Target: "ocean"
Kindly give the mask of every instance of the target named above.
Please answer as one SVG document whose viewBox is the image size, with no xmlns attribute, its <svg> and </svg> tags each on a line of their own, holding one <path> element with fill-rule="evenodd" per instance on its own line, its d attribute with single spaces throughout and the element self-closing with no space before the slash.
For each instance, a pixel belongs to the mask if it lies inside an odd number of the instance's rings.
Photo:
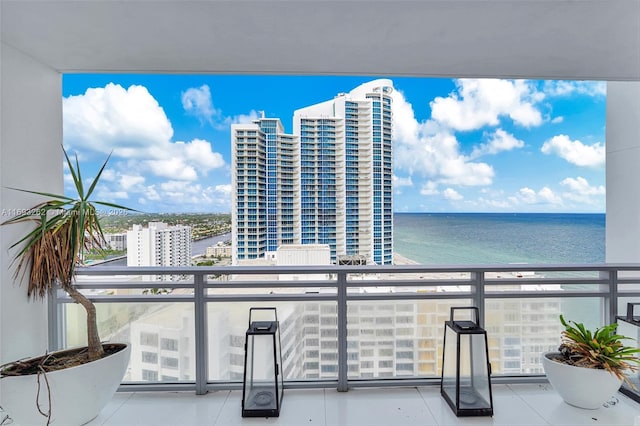
<svg viewBox="0 0 640 426">
<path fill-rule="evenodd" d="M 556 214 L 534 213 L 394 213 L 394 252 L 421 264 L 503 264 L 514 263 L 557 264 L 576 263 L 580 264 L 603 263 L 605 259 L 605 214 Z"/>
</svg>

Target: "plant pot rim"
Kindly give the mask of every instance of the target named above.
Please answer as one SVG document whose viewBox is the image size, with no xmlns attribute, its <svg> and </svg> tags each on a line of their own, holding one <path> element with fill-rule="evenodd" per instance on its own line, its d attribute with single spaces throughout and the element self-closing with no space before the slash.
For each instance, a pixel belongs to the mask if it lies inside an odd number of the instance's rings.
<svg viewBox="0 0 640 426">
<path fill-rule="evenodd" d="M 85 350 L 89 347 L 85 345 L 57 350 L 46 353 L 45 354 L 21 359 L 4 364 L 0 370 L 0 378 L 5 379 L 12 377 L 20 377 L 36 375 L 36 372 L 30 373 L 5 375 L 3 371 L 18 363 L 28 363 L 36 361 L 52 355 L 64 355 Z M 53 374 L 59 371 L 64 371 L 74 369 L 90 363 L 97 362 L 115 355 L 130 346 L 130 343 L 112 342 L 104 342 L 102 347 L 108 347 L 116 350 L 98 359 L 50 371 L 47 371 L 46 374 Z"/>
</svg>

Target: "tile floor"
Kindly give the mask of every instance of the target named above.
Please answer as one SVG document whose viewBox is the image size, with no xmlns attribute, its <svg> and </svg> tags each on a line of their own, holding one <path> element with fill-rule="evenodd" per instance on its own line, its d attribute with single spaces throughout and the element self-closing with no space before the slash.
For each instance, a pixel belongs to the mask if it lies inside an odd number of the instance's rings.
<svg viewBox="0 0 640 426">
<path fill-rule="evenodd" d="M 224 426 L 241 425 L 314 426 L 354 426 L 481 425 L 528 426 L 549 425 L 640 426 L 640 405 L 622 394 L 615 394 L 610 403 L 596 410 L 583 410 L 570 406 L 563 402 L 548 384 L 521 384 L 517 385 L 493 385 L 495 415 L 491 417 L 457 418 L 441 397 L 438 387 L 356 388 L 342 394 L 333 389 L 286 390 L 280 418 L 241 418 L 241 391 L 218 391 L 199 396 L 191 392 L 151 392 L 117 393 L 101 414 L 87 425 L 94 426 L 163 425 Z"/>
</svg>

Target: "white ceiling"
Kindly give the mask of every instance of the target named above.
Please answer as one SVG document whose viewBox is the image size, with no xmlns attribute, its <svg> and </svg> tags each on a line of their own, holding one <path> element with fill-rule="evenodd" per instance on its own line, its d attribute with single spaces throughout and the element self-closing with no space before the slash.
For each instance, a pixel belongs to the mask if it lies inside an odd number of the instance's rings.
<svg viewBox="0 0 640 426">
<path fill-rule="evenodd" d="M 66 1 L 0 0 L 1 41 L 62 72 L 125 72 L 339 74 L 474 77 L 519 77 L 618 80 L 640 80 L 640 0 L 420 0 L 408 1 L 234 0 L 102 0 Z"/>
</svg>

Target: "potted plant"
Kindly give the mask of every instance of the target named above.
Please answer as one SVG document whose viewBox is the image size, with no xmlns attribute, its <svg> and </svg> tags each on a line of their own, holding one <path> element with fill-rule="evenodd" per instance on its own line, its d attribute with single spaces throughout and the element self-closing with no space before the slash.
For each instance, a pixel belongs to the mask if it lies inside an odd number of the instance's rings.
<svg viewBox="0 0 640 426">
<path fill-rule="evenodd" d="M 17 250 L 14 260 L 17 264 L 14 275 L 18 279 L 27 277 L 27 294 L 30 299 L 44 299 L 48 293 L 61 287 L 72 299 L 83 306 L 87 315 L 87 347 L 69 349 L 26 360 L 11 362 L 0 367 L 0 404 L 18 424 L 42 424 L 51 422 L 67 425 L 83 424 L 94 418 L 112 397 L 123 377 L 129 360 L 130 346 L 125 344 L 102 343 L 99 337 L 95 305 L 74 286 L 76 266 L 82 263 L 84 251 L 90 249 L 103 250 L 104 238 L 96 205 L 117 209 L 132 210 L 112 203 L 90 200 L 110 157 L 105 160 L 89 187 L 85 191 L 77 155 L 73 163 L 63 147 L 64 155 L 77 191 L 77 199 L 66 196 L 14 188 L 9 189 L 35 194 L 49 198 L 1 224 L 32 223 L 36 225 L 10 247 Z"/>
<path fill-rule="evenodd" d="M 560 321 L 564 327 L 558 352 L 551 352 L 545 353 L 542 359 L 544 369 L 549 381 L 566 403 L 580 408 L 593 409 L 598 408 L 618 390 L 624 380 L 628 381 L 624 373 L 638 370 L 640 359 L 634 355 L 640 353 L 640 349 L 624 345 L 622 341 L 630 338 L 616 334 L 617 324 L 606 325 L 593 331 L 589 330 L 581 323 L 566 320 L 560 314 Z"/>
</svg>

